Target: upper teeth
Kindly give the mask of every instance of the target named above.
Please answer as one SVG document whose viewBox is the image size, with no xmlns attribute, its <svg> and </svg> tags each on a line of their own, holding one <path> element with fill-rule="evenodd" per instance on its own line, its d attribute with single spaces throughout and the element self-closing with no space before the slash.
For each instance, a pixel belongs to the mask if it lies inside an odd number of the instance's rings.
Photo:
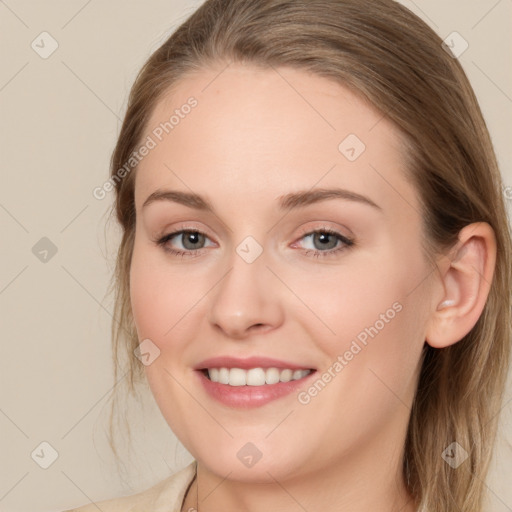
<svg viewBox="0 0 512 512">
<path fill-rule="evenodd" d="M 311 373 L 311 370 L 298 370 L 271 368 L 254 368 L 247 370 L 236 368 L 208 368 L 208 375 L 211 381 L 234 386 L 258 386 L 266 384 L 275 384 L 279 382 L 287 382 L 300 379 Z"/>
</svg>

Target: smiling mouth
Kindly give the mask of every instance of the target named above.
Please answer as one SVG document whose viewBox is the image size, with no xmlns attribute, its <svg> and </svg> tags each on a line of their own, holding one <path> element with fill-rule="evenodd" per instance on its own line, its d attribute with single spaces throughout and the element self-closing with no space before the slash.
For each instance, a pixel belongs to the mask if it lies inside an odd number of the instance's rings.
<svg viewBox="0 0 512 512">
<path fill-rule="evenodd" d="M 221 368 L 206 368 L 200 370 L 206 378 L 212 382 L 233 386 L 258 386 L 271 385 L 283 382 L 283 383 L 301 379 L 306 377 L 316 370 L 312 369 L 300 369 L 296 370 L 275 368 L 276 367 L 264 368 L 260 367 L 248 369 L 219 367 Z"/>
</svg>

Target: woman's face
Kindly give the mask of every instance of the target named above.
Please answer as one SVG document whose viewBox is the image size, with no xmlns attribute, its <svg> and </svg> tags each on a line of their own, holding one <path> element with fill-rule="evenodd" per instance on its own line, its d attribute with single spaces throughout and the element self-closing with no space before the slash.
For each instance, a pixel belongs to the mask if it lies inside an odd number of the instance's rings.
<svg viewBox="0 0 512 512">
<path fill-rule="evenodd" d="M 136 232 L 130 279 L 133 314 L 141 343 L 148 383 L 168 424 L 192 455 L 214 473 L 243 481 L 269 481 L 269 473 L 279 481 L 333 467 L 352 467 L 360 463 L 399 464 L 429 315 L 432 307 L 431 268 L 421 252 L 421 220 L 417 193 L 405 179 L 399 134 L 387 119 L 345 88 L 322 77 L 287 68 L 265 69 L 234 64 L 201 71 L 184 79 L 157 106 L 147 126 L 135 184 Z M 212 368 L 213 382 L 205 375 L 204 368 Z"/>
</svg>

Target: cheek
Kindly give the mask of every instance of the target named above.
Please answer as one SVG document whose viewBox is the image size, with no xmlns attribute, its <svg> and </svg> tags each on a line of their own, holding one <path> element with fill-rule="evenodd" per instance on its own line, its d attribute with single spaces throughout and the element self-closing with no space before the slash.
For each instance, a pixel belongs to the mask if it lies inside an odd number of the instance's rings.
<svg viewBox="0 0 512 512">
<path fill-rule="evenodd" d="M 357 264 L 337 279 L 316 281 L 306 302 L 314 306 L 315 312 L 331 332 L 331 336 L 324 328 L 322 335 L 318 329 L 316 338 L 327 358 L 326 366 L 333 365 L 341 355 L 343 368 L 337 367 L 351 383 L 359 382 L 364 388 L 379 386 L 386 392 L 385 386 L 377 380 L 379 375 L 391 388 L 398 390 L 408 388 L 415 371 L 424 343 L 424 332 L 427 311 L 425 307 L 428 291 L 425 284 L 421 284 L 427 272 L 420 256 L 416 258 L 409 254 L 407 261 L 390 252 L 387 256 L 372 260 L 366 259 L 362 265 Z"/>
<path fill-rule="evenodd" d="M 158 302 L 159 295 L 155 291 L 155 286 L 157 283 L 155 272 L 151 271 L 151 266 L 143 263 L 143 258 L 138 256 L 138 251 L 134 250 L 130 272 L 130 296 L 133 315 L 138 334 L 140 339 L 147 338 L 153 338 L 156 331 L 148 327 L 154 324 L 156 313 L 161 306 Z"/>
<path fill-rule="evenodd" d="M 162 258 L 152 250 L 135 245 L 130 271 L 130 293 L 133 316 L 139 340 L 150 339 L 159 349 L 159 355 L 149 364 L 144 367 L 145 375 L 151 391 L 160 410 L 171 428 L 183 442 L 188 443 L 190 425 L 182 420 L 189 417 L 190 398 L 178 382 L 185 382 L 189 376 L 185 371 L 187 356 L 187 340 L 191 333 L 184 330 L 191 329 L 187 313 L 197 300 L 190 297 L 197 295 L 184 277 L 182 271 L 179 275 L 162 264 Z"/>
<path fill-rule="evenodd" d="M 313 319 L 319 327 L 315 337 L 325 345 L 326 352 L 332 353 L 345 347 L 346 343 L 361 334 L 360 338 L 364 341 L 365 335 L 369 337 L 368 330 L 375 332 L 374 326 L 379 332 L 390 331 L 390 325 L 400 324 L 405 315 L 402 310 L 414 297 L 411 292 L 421 273 L 421 262 L 409 259 L 406 264 L 390 251 L 377 257 L 373 254 L 363 255 L 353 259 L 337 272 L 304 276 L 299 279 L 291 275 L 286 275 L 287 281 L 294 283 L 293 290 L 314 315 L 307 314 L 304 318 L 312 325 Z M 397 344 L 401 338 L 393 337 L 388 342 Z"/>
<path fill-rule="evenodd" d="M 173 269 L 157 251 L 135 245 L 132 259 L 130 273 L 130 295 L 133 315 L 139 338 L 150 338 L 159 346 L 163 345 L 163 341 L 179 330 L 182 317 L 185 321 L 188 310 L 198 301 L 198 296 L 201 292 L 197 280 L 186 279 L 183 274 L 183 270 L 177 267 Z"/>
<path fill-rule="evenodd" d="M 405 272 L 403 265 L 389 266 L 386 272 L 372 272 L 360 281 L 364 286 L 355 288 L 350 302 L 346 302 L 347 309 L 335 326 L 342 334 L 342 340 L 335 355 L 341 355 L 343 359 L 345 377 L 357 398 L 352 404 L 356 412 L 363 401 L 375 415 L 384 415 L 396 408 L 402 408 L 404 403 L 409 403 L 413 397 L 419 361 L 424 344 L 424 332 L 427 315 L 425 304 L 425 298 L 428 291 L 424 285 L 417 286 L 422 267 L 418 261 L 417 267 L 411 259 Z"/>
</svg>

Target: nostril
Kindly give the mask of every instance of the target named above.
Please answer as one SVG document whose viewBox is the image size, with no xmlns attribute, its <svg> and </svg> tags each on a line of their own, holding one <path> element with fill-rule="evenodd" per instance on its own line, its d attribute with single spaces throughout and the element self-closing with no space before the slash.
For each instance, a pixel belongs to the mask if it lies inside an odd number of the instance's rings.
<svg viewBox="0 0 512 512">
<path fill-rule="evenodd" d="M 251 328 L 256 330 L 260 330 L 265 328 L 265 324 L 259 323 L 258 324 L 254 324 Z"/>
</svg>

